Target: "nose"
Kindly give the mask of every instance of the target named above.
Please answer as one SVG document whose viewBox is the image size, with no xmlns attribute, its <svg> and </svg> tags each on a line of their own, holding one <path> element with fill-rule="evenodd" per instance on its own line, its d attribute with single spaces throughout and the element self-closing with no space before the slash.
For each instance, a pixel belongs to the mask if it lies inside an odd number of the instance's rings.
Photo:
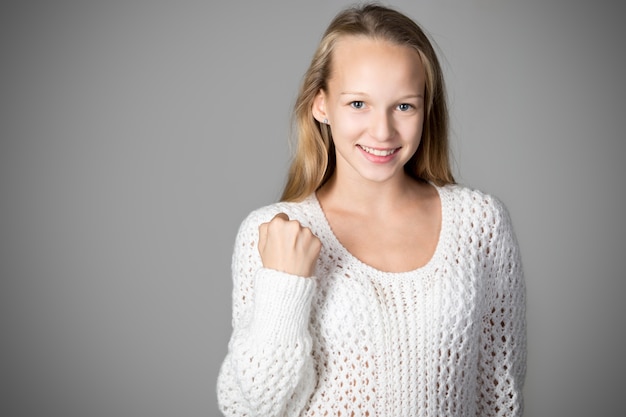
<svg viewBox="0 0 626 417">
<path fill-rule="evenodd" d="M 394 133 L 394 125 L 392 116 L 388 112 L 384 111 L 374 112 L 370 124 L 370 135 L 378 141 L 383 142 L 388 140 L 393 137 Z"/>
</svg>

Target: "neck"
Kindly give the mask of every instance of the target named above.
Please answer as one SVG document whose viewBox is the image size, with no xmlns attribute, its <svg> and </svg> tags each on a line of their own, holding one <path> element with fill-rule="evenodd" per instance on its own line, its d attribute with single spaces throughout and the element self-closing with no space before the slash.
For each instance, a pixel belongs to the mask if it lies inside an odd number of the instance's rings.
<svg viewBox="0 0 626 417">
<path fill-rule="evenodd" d="M 417 197 L 420 191 L 427 187 L 405 174 L 382 182 L 367 181 L 362 179 L 355 179 L 334 175 L 328 181 L 318 192 L 318 199 L 328 202 L 332 202 L 334 206 L 338 206 L 351 210 L 389 213 L 388 209 L 399 206 L 408 199 Z"/>
</svg>

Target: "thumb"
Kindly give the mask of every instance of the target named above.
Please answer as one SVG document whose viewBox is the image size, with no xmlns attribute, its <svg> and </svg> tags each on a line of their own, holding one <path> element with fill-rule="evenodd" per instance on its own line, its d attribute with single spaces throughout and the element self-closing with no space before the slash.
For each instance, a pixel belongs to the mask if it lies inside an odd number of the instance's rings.
<svg viewBox="0 0 626 417">
<path fill-rule="evenodd" d="M 258 231 L 259 231 L 258 248 L 259 252 L 261 253 L 263 252 L 267 242 L 267 231 L 268 225 L 267 223 L 263 223 L 259 226 Z"/>
</svg>

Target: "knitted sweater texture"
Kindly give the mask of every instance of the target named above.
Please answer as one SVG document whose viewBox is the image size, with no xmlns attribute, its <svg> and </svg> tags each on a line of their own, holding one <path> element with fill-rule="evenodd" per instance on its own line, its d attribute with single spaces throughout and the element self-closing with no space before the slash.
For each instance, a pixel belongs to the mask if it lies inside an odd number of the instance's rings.
<svg viewBox="0 0 626 417">
<path fill-rule="evenodd" d="M 277 203 L 252 212 L 243 222 L 237 235 L 232 264 L 233 280 L 233 330 L 228 352 L 220 371 L 217 388 L 220 410 L 227 416 L 366 416 L 370 417 L 521 416 L 523 411 L 522 392 L 526 366 L 525 289 L 518 247 L 507 210 L 497 199 L 475 190 L 453 185 L 438 188 L 442 209 L 441 231 L 434 255 L 426 265 L 410 272 L 393 273 L 376 270 L 351 255 L 335 237 L 315 196 L 298 203 Z M 259 225 L 270 220 L 277 212 L 284 212 L 311 230 L 323 242 L 314 277 L 305 278 L 263 268 L 257 246 Z"/>
</svg>

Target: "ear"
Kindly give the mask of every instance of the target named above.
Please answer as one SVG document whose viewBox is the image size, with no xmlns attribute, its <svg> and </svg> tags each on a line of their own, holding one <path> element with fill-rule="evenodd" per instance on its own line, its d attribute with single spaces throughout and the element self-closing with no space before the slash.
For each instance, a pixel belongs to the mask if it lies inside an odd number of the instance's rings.
<svg viewBox="0 0 626 417">
<path fill-rule="evenodd" d="M 324 120 L 328 120 L 328 117 L 326 109 L 326 94 L 321 88 L 315 97 L 313 102 L 312 113 L 314 118 L 320 123 L 324 123 Z"/>
</svg>

